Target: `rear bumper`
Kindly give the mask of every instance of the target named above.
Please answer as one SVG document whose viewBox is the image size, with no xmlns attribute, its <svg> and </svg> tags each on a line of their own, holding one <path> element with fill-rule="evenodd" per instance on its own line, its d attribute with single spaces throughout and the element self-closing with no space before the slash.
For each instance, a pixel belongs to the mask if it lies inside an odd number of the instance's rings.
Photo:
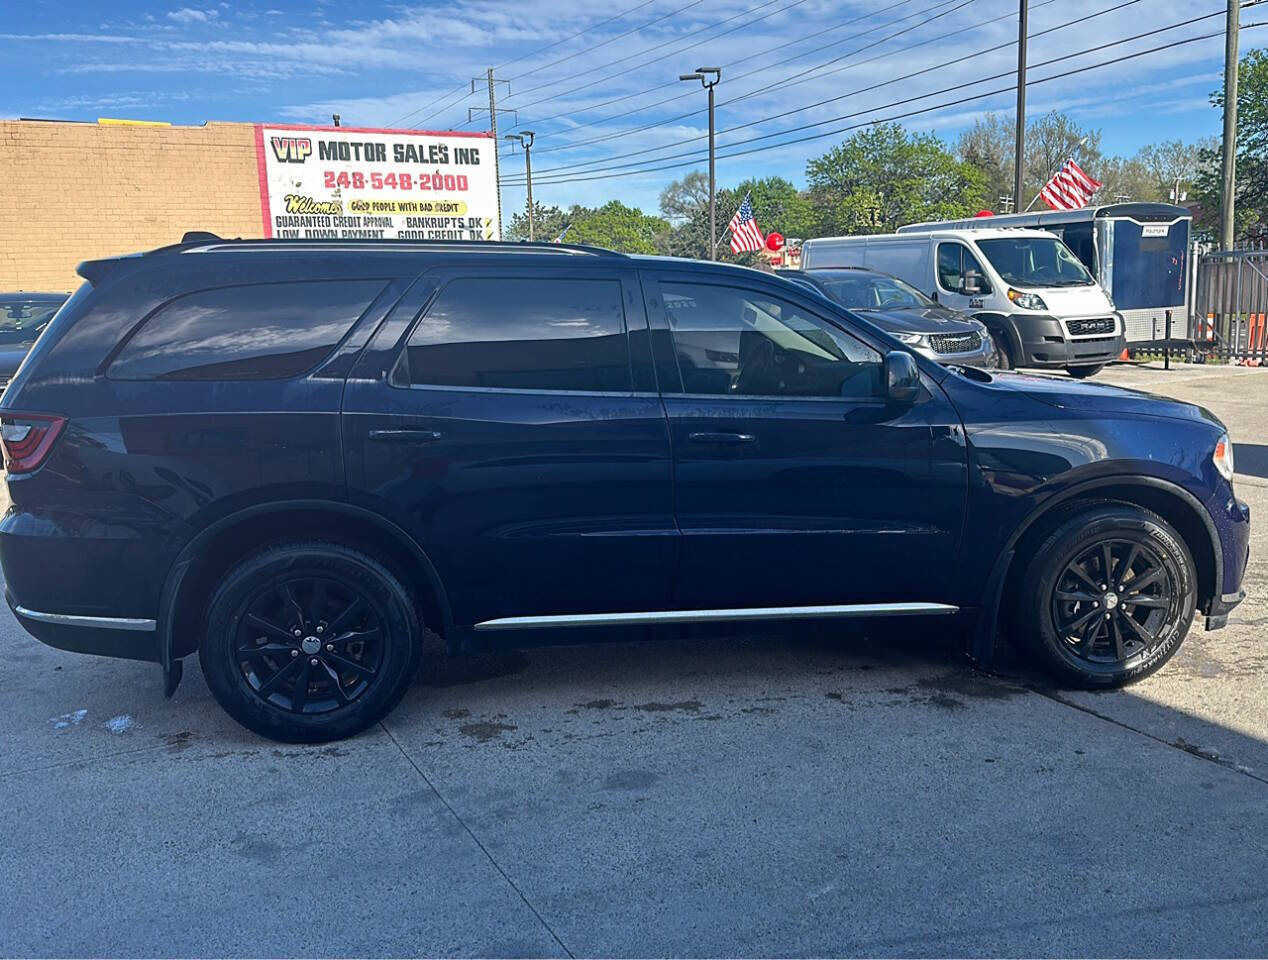
<svg viewBox="0 0 1268 960">
<path fill-rule="evenodd" d="M 159 662 L 159 654 L 155 621 L 141 618 L 117 618 L 71 615 L 32 610 L 16 603 L 10 591 L 6 590 L 5 599 L 15 617 L 23 628 L 34 637 L 47 645 L 72 652 L 152 662 Z"/>
<path fill-rule="evenodd" d="M 1011 317 L 1020 338 L 1023 356 L 1020 365 L 1045 368 L 1061 368 L 1073 366 L 1088 366 L 1107 363 L 1119 358 L 1125 346 L 1125 338 L 1121 332 L 1115 335 L 1072 339 L 1068 337 L 1061 321 L 1052 316 L 1019 314 Z"/>
</svg>

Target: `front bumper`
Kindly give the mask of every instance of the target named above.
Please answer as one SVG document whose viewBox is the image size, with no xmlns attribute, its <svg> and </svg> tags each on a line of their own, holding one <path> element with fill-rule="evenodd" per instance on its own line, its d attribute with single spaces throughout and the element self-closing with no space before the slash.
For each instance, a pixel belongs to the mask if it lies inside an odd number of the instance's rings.
<svg viewBox="0 0 1268 960">
<path fill-rule="evenodd" d="M 1012 320 L 1020 338 L 1023 356 L 1020 365 L 1043 368 L 1064 368 L 1074 366 L 1089 366 L 1107 363 L 1119 358 L 1126 345 L 1121 323 L 1117 324 L 1118 334 L 1077 338 L 1069 337 L 1062 322 L 1055 317 L 1047 315 L 1013 314 Z"/>
<path fill-rule="evenodd" d="M 1206 611 L 1205 629 L 1209 631 L 1226 627 L 1229 613 L 1246 597 L 1243 582 L 1249 559 L 1250 533 L 1250 507 L 1231 494 L 1231 488 L 1227 487 L 1207 504 L 1207 509 L 1215 522 L 1219 541 L 1216 545 L 1222 554 L 1223 581 L 1219 586 L 1219 591 L 1212 599 Z"/>
</svg>

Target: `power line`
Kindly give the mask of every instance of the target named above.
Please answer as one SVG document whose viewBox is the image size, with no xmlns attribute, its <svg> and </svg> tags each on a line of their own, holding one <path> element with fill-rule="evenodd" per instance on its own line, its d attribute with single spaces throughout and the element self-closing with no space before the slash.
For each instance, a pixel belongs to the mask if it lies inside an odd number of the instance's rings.
<svg viewBox="0 0 1268 960">
<path fill-rule="evenodd" d="M 808 1 L 794 0 L 777 10 L 731 28 L 720 33 L 649 60 L 643 59 L 646 54 L 716 28 L 779 2 L 781 0 L 764 0 L 766 1 L 732 16 L 690 32 L 674 40 L 660 43 L 613 61 L 608 62 L 566 78 L 541 84 L 524 91 L 519 95 L 525 95 L 591 73 L 602 71 L 610 72 L 613 67 L 630 60 L 639 59 L 642 66 L 662 61 L 741 29 L 748 27 Z M 588 81 L 568 90 L 547 96 L 523 105 L 522 109 L 565 97 L 571 94 L 597 85 L 601 81 Z M 636 93 L 584 108 L 588 110 L 642 94 Z M 567 114 L 558 114 L 539 121 L 545 122 Z M 898 6 L 913 0 L 898 0 L 892 6 Z M 651 90 L 661 89 L 668 84 L 661 83 L 654 86 Z M 848 22 L 853 23 L 865 16 Z M 946 3 L 951 0 L 939 0 Z"/>
<path fill-rule="evenodd" d="M 642 0 L 644 1 L 616 15 L 593 24 L 569 36 L 502 63 L 494 67 L 495 71 L 509 65 L 523 60 L 570 41 L 585 34 L 622 18 L 657 1 L 655 0 Z M 456 92 L 468 89 L 467 85 L 463 84 L 441 95 L 399 118 L 388 126 L 393 127 L 427 109 Z M 464 95 L 441 109 L 442 111 L 466 98 Z M 424 122 L 437 114 L 433 113 L 419 122 Z M 470 91 L 465 96 L 471 96 Z"/>
<path fill-rule="evenodd" d="M 953 58 L 904 75 L 894 77 L 832 97 L 766 117 L 725 128 L 717 133 L 725 134 L 789 116 L 865 93 L 994 52 L 1015 45 L 1017 40 L 1011 40 Z M 660 151 L 699 140 L 700 135 L 669 143 L 621 154 L 547 168 L 539 173 L 549 173 L 575 169 Z M 1116 5 L 1045 29 L 1032 34 L 1032 38 L 1055 32 L 1117 11 L 1141 0 L 1123 0 Z M 1211 14 L 1162 29 L 1172 29 L 1217 15 Z M 733 103 L 751 96 L 751 92 L 725 103 Z M 994 79 L 1008 74 L 1000 74 L 981 80 Z"/>
<path fill-rule="evenodd" d="M 670 123 L 691 118 L 699 114 L 699 109 L 671 117 L 662 119 L 625 130 L 621 130 L 584 140 L 568 142 L 548 148 L 541 152 L 554 152 L 560 150 L 573 150 L 581 147 L 626 137 Z M 880 53 L 874 56 L 831 71 L 836 72 L 864 65 L 886 57 L 890 57 L 934 43 L 941 42 L 950 37 L 977 29 L 1010 17 L 1011 13 L 970 24 L 964 27 L 885 53 Z M 848 57 L 880 45 L 888 40 L 919 28 L 937 18 L 932 17 L 920 23 L 850 51 Z M 572 129 L 590 126 L 631 115 L 680 98 L 673 97 L 600 120 L 578 125 Z M 782 85 L 784 81 L 778 81 L 774 84 L 761 87 L 740 96 L 734 97 L 720 105 L 724 107 L 776 86 Z M 760 69 L 743 73 L 731 79 L 736 80 L 764 72 Z M 941 0 L 941 2 L 919 11 L 915 15 L 927 12 L 953 0 Z M 1033 9 L 1045 6 L 1058 0 L 1041 0 Z M 887 26 L 907 18 L 900 18 L 880 26 Z M 865 31 L 855 36 L 862 36 L 871 31 Z M 806 80 L 798 80 L 793 83 L 800 83 Z M 819 66 L 828 65 L 836 60 Z"/>
<path fill-rule="evenodd" d="M 724 67 L 729 67 L 737 63 L 749 61 L 792 44 L 802 42 L 807 39 L 851 25 L 889 11 L 912 0 L 898 0 L 890 5 L 841 23 L 826 30 L 799 37 L 794 40 L 748 55 L 741 60 L 723 64 Z M 576 113 L 583 113 L 616 103 L 635 98 L 669 86 L 671 84 L 661 83 L 637 92 L 616 97 L 590 105 L 578 111 L 567 111 L 533 121 L 539 125 Z M 691 94 L 688 93 L 680 93 L 606 118 L 581 124 L 575 125 L 569 128 L 569 132 L 599 123 L 607 122 L 637 113 L 671 102 L 683 99 Z M 913 16 L 917 16 L 958 1 L 961 6 L 974 0 L 938 0 L 934 4 L 909 15 L 891 20 L 854 35 L 851 39 L 855 39 L 896 23 L 899 23 Z M 522 109 L 526 109 L 539 103 L 565 96 L 569 94 L 593 85 L 594 84 L 585 84 L 558 95 L 525 105 Z M 747 71 L 735 76 L 731 80 L 737 80 L 763 72 L 767 68 L 760 68 Z M 801 56 L 805 56 L 834 45 L 840 41 L 830 43 L 804 52 Z M 936 16 L 917 24 L 913 25 L 905 30 L 914 30 L 937 18 Z M 701 111 L 696 110 L 675 119 L 681 119 L 688 116 L 693 116 Z M 655 62 L 668 58 L 661 57 L 647 63 Z M 561 149 L 566 147 L 554 147 L 550 150 Z M 748 27 L 752 23 L 743 25 Z M 650 126 L 658 126 L 658 123 Z M 798 3 L 804 0 L 797 0 Z M 766 16 L 773 16 L 773 13 Z M 757 19 L 767 19 L 763 17 Z"/>
<path fill-rule="evenodd" d="M 705 1 L 703 0 L 691 0 L 687 4 L 620 34 L 546 64 L 534 68 L 510 79 L 517 80 L 568 61 L 576 57 L 617 41 L 679 14 Z"/>
<path fill-rule="evenodd" d="M 566 43 L 583 35 L 622 18 L 657 1 L 655 0 L 645 0 L 635 6 L 602 21 L 592 24 L 581 30 L 569 36 L 497 65 L 493 69 L 498 70 Z"/>
<path fill-rule="evenodd" d="M 773 146 L 784 147 L 826 138 L 863 127 L 904 119 L 1014 91 L 1015 83 L 988 91 L 882 118 L 876 118 L 781 142 Z M 1222 30 L 1172 42 L 1026 82 L 1028 87 L 1080 74 L 1223 35 Z M 537 183 L 560 184 L 631 176 L 694 165 L 699 157 L 636 170 L 625 170 L 614 172 L 591 172 L 585 175 L 544 180 L 538 179 Z M 972 87 L 993 78 L 983 78 L 905 100 L 870 108 L 860 113 L 869 113 L 947 92 Z M 773 136 L 785 135 L 809 129 L 820 124 L 809 124 L 761 137 L 738 141 L 728 146 L 740 146 Z M 769 150 L 772 144 L 718 155 L 721 160 Z M 1055 59 L 1068 59 L 1133 39 L 1127 38 Z M 1256 27 L 1264 24 L 1251 24 Z"/>
</svg>

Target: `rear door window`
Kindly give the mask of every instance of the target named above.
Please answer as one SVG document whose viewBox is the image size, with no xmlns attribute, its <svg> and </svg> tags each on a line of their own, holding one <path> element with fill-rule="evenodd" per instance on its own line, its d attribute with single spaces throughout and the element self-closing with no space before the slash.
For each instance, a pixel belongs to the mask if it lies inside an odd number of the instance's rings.
<svg viewBox="0 0 1268 960">
<path fill-rule="evenodd" d="M 444 287 L 411 336 L 392 378 L 394 385 L 600 392 L 630 392 L 631 376 L 621 281 L 617 278 L 475 277 L 454 279 Z"/>
<path fill-rule="evenodd" d="M 292 378 L 314 367 L 334 349 L 387 284 L 385 280 L 331 280 L 247 285 L 212 289 L 181 296 L 158 309 L 126 343 L 106 373 L 110 378 L 122 380 L 256 380 Z"/>
</svg>

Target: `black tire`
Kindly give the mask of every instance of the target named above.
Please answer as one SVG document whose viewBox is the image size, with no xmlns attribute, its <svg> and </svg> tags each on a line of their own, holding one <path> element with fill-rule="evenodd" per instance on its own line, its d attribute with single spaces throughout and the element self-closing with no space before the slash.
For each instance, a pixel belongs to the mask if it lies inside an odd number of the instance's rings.
<svg viewBox="0 0 1268 960">
<path fill-rule="evenodd" d="M 1181 646 L 1195 615 L 1197 581 L 1193 558 L 1179 534 L 1160 516 L 1129 503 L 1107 502 L 1070 515 L 1038 545 L 1023 579 L 1021 591 L 1011 619 L 1014 633 L 1019 633 L 1041 667 L 1061 681 L 1085 688 L 1115 687 L 1140 680 L 1161 668 Z M 1110 577 L 1104 574 L 1107 547 Z"/>
<path fill-rule="evenodd" d="M 419 666 L 423 632 L 412 595 L 397 577 L 375 558 L 340 544 L 324 542 L 293 542 L 271 547 L 232 567 L 211 595 L 199 657 L 208 686 L 220 705 L 243 726 L 263 736 L 285 742 L 324 742 L 352 736 L 382 719 L 402 699 Z"/>
<path fill-rule="evenodd" d="M 1001 337 L 996 339 L 997 369 L 1004 371 L 1009 371 L 1015 369 L 1016 365 L 1011 354 L 1010 348 L 1004 338 Z"/>
<path fill-rule="evenodd" d="M 1105 364 L 1096 364 L 1092 365 L 1076 366 L 1067 367 L 1067 373 L 1072 377 L 1079 379 L 1087 379 L 1097 374 L 1104 368 Z"/>
</svg>

